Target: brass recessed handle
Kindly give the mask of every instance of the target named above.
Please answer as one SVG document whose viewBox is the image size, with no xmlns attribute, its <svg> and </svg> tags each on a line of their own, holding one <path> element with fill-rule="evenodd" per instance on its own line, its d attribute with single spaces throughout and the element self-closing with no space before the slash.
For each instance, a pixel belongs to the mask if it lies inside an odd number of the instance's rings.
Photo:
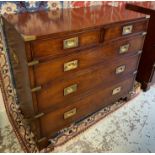
<svg viewBox="0 0 155 155">
<path fill-rule="evenodd" d="M 129 48 L 130 45 L 128 44 L 127 44 L 120 46 L 120 48 L 119 53 L 122 54 L 128 52 Z"/>
<path fill-rule="evenodd" d="M 64 71 L 67 71 L 75 69 L 78 67 L 78 60 L 75 60 L 68 62 L 64 64 Z"/>
<path fill-rule="evenodd" d="M 64 113 L 64 119 L 67 119 L 75 115 L 77 112 L 76 108 L 73 109 Z"/>
<path fill-rule="evenodd" d="M 112 96 L 113 95 L 120 93 L 122 88 L 120 87 L 115 88 L 112 92 Z"/>
<path fill-rule="evenodd" d="M 74 38 L 67 39 L 63 41 L 63 45 L 64 49 L 73 48 L 78 46 L 78 37 L 74 37 Z"/>
<path fill-rule="evenodd" d="M 126 25 L 128 26 L 124 26 L 123 29 L 122 35 L 126 35 L 132 33 L 133 27 L 133 25 Z"/>
<path fill-rule="evenodd" d="M 65 96 L 77 91 L 77 84 L 74 84 L 70 86 L 65 88 L 64 91 L 64 96 Z"/>
<path fill-rule="evenodd" d="M 122 65 L 116 68 L 116 74 L 119 74 L 125 71 L 126 66 L 124 65 Z"/>
</svg>

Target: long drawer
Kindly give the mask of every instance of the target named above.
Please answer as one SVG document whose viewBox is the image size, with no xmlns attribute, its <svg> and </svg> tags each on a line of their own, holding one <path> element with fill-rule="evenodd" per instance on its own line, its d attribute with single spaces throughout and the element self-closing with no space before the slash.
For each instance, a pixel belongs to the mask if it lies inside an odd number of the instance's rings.
<svg viewBox="0 0 155 155">
<path fill-rule="evenodd" d="M 124 81 L 117 82 L 112 86 L 105 89 L 99 90 L 101 91 L 96 90 L 96 92 L 92 95 L 85 98 L 77 102 L 74 102 L 68 106 L 59 110 L 49 113 L 44 116 L 40 118 L 40 124 L 41 128 L 42 136 L 51 136 L 51 133 L 53 133 L 67 126 L 71 123 L 78 120 L 83 118 L 95 112 L 105 106 L 116 101 L 121 97 L 125 96 L 132 89 L 134 80 L 134 78 L 133 76 L 126 79 L 122 80 Z"/>
<path fill-rule="evenodd" d="M 142 49 L 143 42 L 144 38 L 144 36 L 138 35 L 140 36 L 130 37 L 123 40 L 119 40 L 114 42 L 110 42 L 110 43 L 103 46 L 104 47 L 93 48 L 79 52 L 70 55 L 65 57 L 61 57 L 47 62 L 43 62 L 35 66 L 34 67 L 34 71 L 35 83 L 37 86 L 42 85 L 49 82 L 50 81 L 63 76 L 73 74 L 80 70 L 91 66 L 104 61 L 115 58 L 119 58 L 119 57 L 134 53 Z"/>
<path fill-rule="evenodd" d="M 115 60 L 114 62 L 114 59 L 107 63 L 101 64 L 97 66 L 95 66 L 95 68 L 88 69 L 85 73 L 75 76 L 67 77 L 61 80 L 59 80 L 49 83 L 46 85 L 44 85 L 40 91 L 36 92 L 37 99 L 37 103 L 39 111 L 45 111 L 51 107 L 52 111 L 56 110 L 56 109 L 64 107 L 69 104 L 72 100 L 73 99 L 81 97 L 83 93 L 98 86 L 100 87 L 101 85 L 106 87 L 111 85 L 111 82 L 116 80 L 118 81 L 121 77 L 125 76 L 130 73 L 132 73 L 137 69 L 137 65 L 139 58 L 139 54 L 135 54 L 135 55 L 128 57 L 128 59 L 124 59 Z"/>
</svg>

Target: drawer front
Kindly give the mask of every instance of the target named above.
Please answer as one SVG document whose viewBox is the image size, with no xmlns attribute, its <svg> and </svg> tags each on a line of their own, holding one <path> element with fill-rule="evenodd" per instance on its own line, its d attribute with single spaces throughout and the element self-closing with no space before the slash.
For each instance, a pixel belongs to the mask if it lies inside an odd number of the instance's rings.
<svg viewBox="0 0 155 155">
<path fill-rule="evenodd" d="M 111 85 L 111 82 L 116 80 L 118 81 L 119 79 L 132 73 L 137 69 L 137 64 L 139 59 L 139 55 L 133 55 L 135 56 L 131 56 L 127 59 L 123 58 L 124 59 L 115 60 L 111 60 L 111 62 L 98 65 L 93 68 L 89 69 L 88 71 L 83 74 L 80 74 L 75 77 L 75 76 L 71 77 L 67 77 L 62 80 L 53 81 L 53 82 L 48 84 L 42 88 L 43 89 L 37 92 L 38 109 L 41 111 L 45 111 L 49 109 L 50 108 L 53 110 L 57 109 L 64 107 L 69 104 L 69 103 L 72 99 L 76 99 L 80 97 L 88 91 L 92 90 L 96 87 L 104 86 L 105 87 Z"/>
<path fill-rule="evenodd" d="M 133 34 L 138 32 L 142 32 L 146 31 L 147 27 L 147 24 L 146 19 L 145 21 L 137 22 L 135 22 L 127 24 L 126 23 L 122 24 L 118 24 L 114 26 L 106 28 L 105 30 L 104 39 L 105 41 L 115 39 L 119 37 L 126 36 L 130 34 Z"/>
<path fill-rule="evenodd" d="M 62 77 L 66 75 L 70 75 L 76 72 L 89 67 L 98 63 L 111 59 L 115 58 L 113 57 L 119 58 L 128 54 L 136 52 L 142 49 L 142 48 L 144 37 L 140 35 L 141 36 L 138 36 L 119 41 L 110 43 L 98 48 L 93 48 L 69 55 L 69 56 L 57 58 L 48 62 L 41 63 L 35 66 L 34 67 L 34 76 L 36 80 L 36 85 L 42 85 L 50 81 L 59 78 L 57 77 Z"/>
<path fill-rule="evenodd" d="M 116 84 L 111 87 L 106 88 L 108 89 L 103 89 L 95 92 L 95 93 L 90 96 L 88 96 L 78 102 L 74 102 L 69 106 L 61 109 L 54 112 L 49 113 L 44 116 L 40 119 L 41 129 L 43 136 L 50 136 L 55 132 L 67 126 L 71 123 L 78 120 L 83 118 L 93 113 L 109 104 L 113 103 L 113 102 L 118 100 L 121 97 L 127 95 L 128 92 L 131 91 L 133 84 L 134 79 L 135 78 L 131 77 L 130 78 Z M 121 88 L 121 90 L 114 94 L 113 93 L 114 90 L 118 88 Z M 54 122 L 54 126 L 53 124 Z"/>
<path fill-rule="evenodd" d="M 79 34 L 77 34 L 70 36 L 62 38 L 50 39 L 42 41 L 36 41 L 32 42 L 33 54 L 33 58 L 36 58 L 48 56 L 53 56 L 61 54 L 65 54 L 69 53 L 70 48 L 71 49 L 78 48 L 85 46 L 94 45 L 98 43 L 99 43 L 100 35 L 100 31 L 98 30 L 92 30 L 91 32 L 87 32 Z"/>
</svg>

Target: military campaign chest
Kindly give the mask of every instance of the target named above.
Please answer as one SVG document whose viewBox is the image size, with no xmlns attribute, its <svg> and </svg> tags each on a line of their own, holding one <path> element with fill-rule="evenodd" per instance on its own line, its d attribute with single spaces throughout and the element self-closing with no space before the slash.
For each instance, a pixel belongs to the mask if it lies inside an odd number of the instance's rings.
<svg viewBox="0 0 155 155">
<path fill-rule="evenodd" d="M 38 144 L 39 145 L 47 144 L 48 138 L 52 136 L 61 129 L 75 122 L 80 120 L 123 97 L 126 97 L 133 87 L 138 66 L 147 29 L 148 20 L 145 15 L 126 10 L 124 7 L 120 9 L 116 7 L 106 6 L 96 6 L 94 7 L 68 9 L 58 10 L 54 12 L 50 11 L 42 11 L 34 13 L 25 13 L 17 15 L 10 15 L 2 17 L 3 36 L 12 72 L 12 76 L 17 94 L 17 101 L 26 119 L 28 119 L 32 125 L 32 129 L 36 135 Z"/>
</svg>

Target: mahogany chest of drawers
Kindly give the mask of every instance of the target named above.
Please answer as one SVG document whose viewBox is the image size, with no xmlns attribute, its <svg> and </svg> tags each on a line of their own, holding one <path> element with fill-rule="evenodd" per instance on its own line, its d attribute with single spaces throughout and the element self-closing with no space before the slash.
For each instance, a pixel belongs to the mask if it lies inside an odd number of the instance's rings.
<svg viewBox="0 0 155 155">
<path fill-rule="evenodd" d="M 119 99 L 127 96 L 133 87 L 139 61 L 142 51 L 143 43 L 147 29 L 148 19 L 142 14 L 134 13 L 121 8 L 106 6 L 72 9 L 64 9 L 63 12 L 48 12 L 26 13 L 18 15 L 11 15 L 6 17 L 2 17 L 3 37 L 4 38 L 12 72 L 15 87 L 17 94 L 17 100 L 26 119 L 28 119 L 37 138 L 38 145 L 44 146 L 50 137 L 54 135 L 61 129 L 68 126 L 72 123 L 80 120 L 108 105 L 113 103 Z M 56 14 L 57 18 L 52 17 Z"/>
</svg>

